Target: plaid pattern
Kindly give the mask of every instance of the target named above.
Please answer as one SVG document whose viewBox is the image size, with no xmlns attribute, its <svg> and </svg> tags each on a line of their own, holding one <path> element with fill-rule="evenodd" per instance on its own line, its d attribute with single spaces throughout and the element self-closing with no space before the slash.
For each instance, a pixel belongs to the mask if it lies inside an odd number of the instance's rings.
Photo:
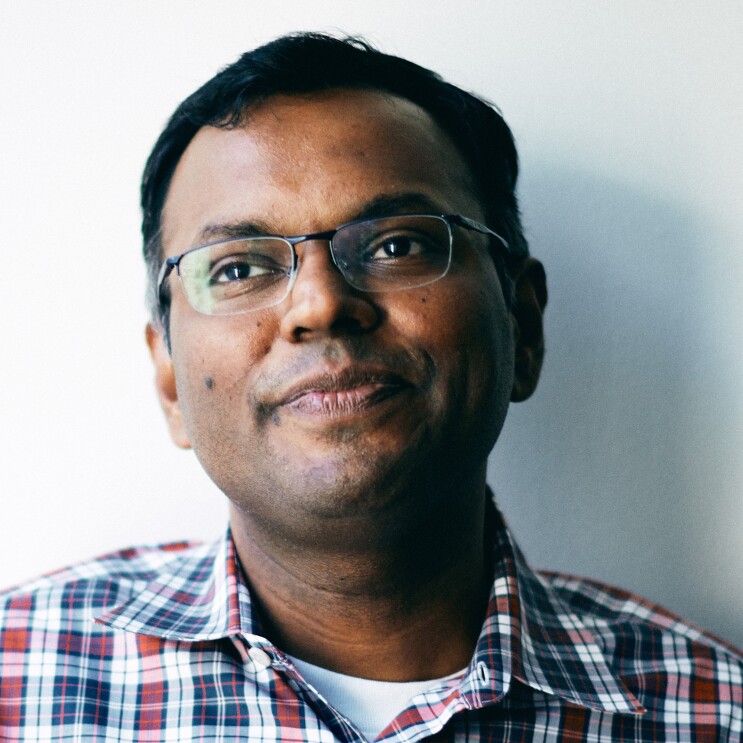
<svg viewBox="0 0 743 743">
<path fill-rule="evenodd" d="M 237 562 L 229 532 L 218 544 L 202 546 L 171 545 L 154 549 L 130 549 L 53 574 L 0 595 L 0 741 L 314 741 L 360 741 L 360 732 L 303 680 L 286 656 L 263 635 Z M 740 741 L 743 712 L 743 658 L 738 651 L 630 594 L 588 580 L 531 571 L 498 514 L 492 513 L 494 578 L 487 617 L 466 676 L 420 695 L 380 734 L 378 741 L 414 741 L 433 735 L 437 741 Z"/>
</svg>

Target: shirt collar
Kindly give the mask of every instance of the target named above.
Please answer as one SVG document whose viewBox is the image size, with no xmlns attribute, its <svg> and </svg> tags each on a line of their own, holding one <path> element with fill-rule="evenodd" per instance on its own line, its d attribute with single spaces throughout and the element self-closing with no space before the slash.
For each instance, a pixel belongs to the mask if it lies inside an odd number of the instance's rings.
<svg viewBox="0 0 743 743">
<path fill-rule="evenodd" d="M 260 631 L 248 588 L 243 579 L 229 528 L 223 538 L 210 545 L 202 545 L 174 553 L 157 572 L 152 580 L 125 602 L 95 618 L 97 623 L 129 632 L 185 642 L 205 641 L 240 635 L 247 637 L 256 636 Z"/>
<path fill-rule="evenodd" d="M 584 707 L 618 713 L 642 713 L 643 707 L 610 666 L 600 644 L 580 616 L 570 609 L 539 574 L 530 569 L 493 501 L 489 500 L 488 526 L 491 532 L 494 577 L 487 614 L 473 658 L 458 692 L 468 706 L 477 707 L 499 701 L 508 693 L 514 679 L 529 687 Z M 241 635 L 250 643 L 266 644 L 239 564 L 230 530 L 215 544 L 196 547 L 173 555 L 150 583 L 124 603 L 96 618 L 97 623 L 125 631 L 185 642 L 205 641 Z"/>
<path fill-rule="evenodd" d="M 581 617 L 566 604 L 543 577 L 531 569 L 513 538 L 494 502 L 490 499 L 488 523 L 492 531 L 491 543 L 493 552 L 494 577 L 487 614 L 470 667 L 473 683 L 470 691 L 474 705 L 500 700 L 508 692 L 514 679 L 531 688 L 584 707 L 615 713 L 642 714 L 644 708 L 611 666 L 599 641 Z M 483 674 L 490 678 L 483 691 Z"/>
</svg>

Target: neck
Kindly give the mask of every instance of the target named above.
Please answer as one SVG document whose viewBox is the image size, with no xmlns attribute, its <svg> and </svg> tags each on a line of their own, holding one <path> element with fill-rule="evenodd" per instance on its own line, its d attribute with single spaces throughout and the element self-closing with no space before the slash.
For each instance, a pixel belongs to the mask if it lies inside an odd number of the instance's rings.
<svg viewBox="0 0 743 743">
<path fill-rule="evenodd" d="M 283 540 L 258 528 L 248 514 L 232 506 L 231 522 L 236 548 L 261 615 L 267 635 L 281 650 L 319 666 L 348 675 L 388 681 L 411 681 L 446 676 L 468 665 L 477 640 L 486 608 L 490 575 L 484 556 L 485 478 L 478 486 L 429 498 L 429 507 L 394 509 L 383 516 L 376 514 L 317 525 L 299 548 L 295 539 Z"/>
</svg>

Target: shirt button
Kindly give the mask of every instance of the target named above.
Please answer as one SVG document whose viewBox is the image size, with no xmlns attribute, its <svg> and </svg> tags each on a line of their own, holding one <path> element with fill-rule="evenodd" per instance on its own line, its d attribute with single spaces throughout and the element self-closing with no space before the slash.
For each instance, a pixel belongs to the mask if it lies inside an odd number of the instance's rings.
<svg viewBox="0 0 743 743">
<path fill-rule="evenodd" d="M 271 666 L 272 661 L 270 656 L 263 650 L 257 647 L 251 647 L 248 652 L 248 655 L 252 662 L 256 670 L 263 670 Z"/>
<path fill-rule="evenodd" d="M 490 682 L 490 673 L 488 668 L 486 664 L 482 661 L 478 663 L 476 668 L 478 677 L 481 684 L 486 685 Z"/>
</svg>

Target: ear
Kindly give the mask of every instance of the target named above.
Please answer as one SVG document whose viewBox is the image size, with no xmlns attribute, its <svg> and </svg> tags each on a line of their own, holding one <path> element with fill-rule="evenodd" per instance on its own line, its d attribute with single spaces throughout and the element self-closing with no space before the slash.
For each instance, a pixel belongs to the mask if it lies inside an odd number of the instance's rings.
<svg viewBox="0 0 743 743">
<path fill-rule="evenodd" d="M 172 439 L 177 446 L 186 449 L 191 448 L 184 426 L 179 403 L 175 380 L 175 376 L 172 358 L 167 348 L 162 331 L 155 327 L 151 322 L 146 325 L 146 339 L 155 367 L 156 388 L 160 402 L 166 417 Z"/>
<path fill-rule="evenodd" d="M 515 346 L 515 356 L 514 379 L 510 401 L 519 402 L 529 398 L 535 390 L 539 379 L 545 350 L 543 327 L 543 314 L 547 301 L 546 275 L 542 263 L 528 256 L 512 273 L 514 284 L 514 295 L 511 313 Z"/>
</svg>

